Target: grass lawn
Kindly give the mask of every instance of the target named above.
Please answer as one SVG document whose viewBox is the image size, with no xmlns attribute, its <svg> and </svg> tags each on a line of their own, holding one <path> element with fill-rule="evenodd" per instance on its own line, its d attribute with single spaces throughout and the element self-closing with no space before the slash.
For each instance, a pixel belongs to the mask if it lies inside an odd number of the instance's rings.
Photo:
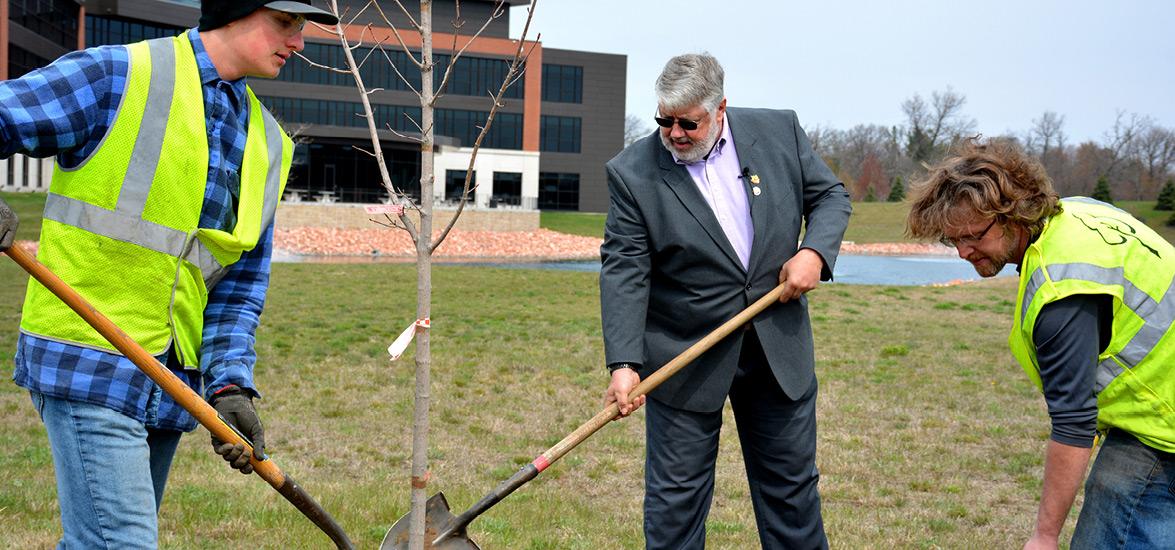
<svg viewBox="0 0 1175 550">
<path fill-rule="evenodd" d="M 0 196 L 13 210 L 17 215 L 19 222 L 16 239 L 21 240 L 36 240 L 40 232 L 41 222 L 41 216 L 44 206 L 46 194 L 42 193 L 10 193 L 0 192 Z"/>
<path fill-rule="evenodd" d="M 946 288 L 823 285 L 811 294 L 819 378 L 819 461 L 825 523 L 835 548 L 1006 548 L 1020 546 L 1032 531 L 1049 426 L 1043 401 L 1013 362 L 1005 343 L 1014 295 L 1013 281 L 1003 280 Z M 272 458 L 340 521 L 359 548 L 376 548 L 387 529 L 407 511 L 413 376 L 412 355 L 390 364 L 384 349 L 413 317 L 414 269 L 405 265 L 278 265 L 258 338 L 260 403 Z M 440 266 L 434 269 L 431 491 L 442 490 L 458 513 L 598 411 L 604 386 L 596 274 Z M 644 413 L 635 418 L 611 424 L 471 525 L 470 535 L 485 548 L 554 549 L 640 548 Z M 330 542 L 261 479 L 232 472 L 210 449 L 204 430 L 182 440 L 161 513 L 161 548 L 327 548 Z M 8 443 L 0 447 L 0 541 L 12 548 L 48 548 L 59 535 L 51 458 L 42 428 L 25 391 L 5 382 L 0 385 L 0 431 Z M 708 530 L 711 549 L 742 549 L 758 546 L 737 440 L 728 409 Z M 2 260 L 0 274 L 0 357 L 12 357 L 25 277 L 11 261 Z M 0 376 L 11 378 L 11 361 L 0 362 Z"/>
<path fill-rule="evenodd" d="M 853 206 L 853 211 L 844 239 L 858 243 L 874 243 L 907 242 L 904 231 L 908 208 L 904 203 L 866 202 L 855 202 Z M 581 235 L 602 237 L 605 215 L 592 213 L 545 211 L 541 215 L 541 226 L 556 231 Z M 1144 221 L 1170 242 L 1175 242 L 1175 228 L 1165 225 L 1166 220 L 1171 216 L 1171 212 L 1154 211 L 1154 201 L 1119 201 L 1116 205 Z"/>
<path fill-rule="evenodd" d="M 906 207 L 900 203 L 853 203 L 854 211 L 844 239 L 860 243 L 901 242 L 906 240 L 903 235 Z M 605 215 L 598 213 L 564 212 L 559 211 L 542 211 L 540 226 L 551 230 L 585 236 L 602 237 L 604 230 Z"/>
<path fill-rule="evenodd" d="M 540 227 L 563 233 L 603 238 L 606 214 L 585 212 L 559 211 L 541 211 L 540 216 Z"/>
</svg>

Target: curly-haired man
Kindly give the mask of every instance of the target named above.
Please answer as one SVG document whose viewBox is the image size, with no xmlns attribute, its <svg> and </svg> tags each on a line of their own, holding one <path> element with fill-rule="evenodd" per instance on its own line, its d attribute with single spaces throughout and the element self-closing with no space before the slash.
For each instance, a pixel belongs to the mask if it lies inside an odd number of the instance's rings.
<svg viewBox="0 0 1175 550">
<path fill-rule="evenodd" d="M 1052 424 L 1035 531 L 1024 548 L 1057 548 L 1059 533 L 1073 503 L 1099 433 L 1105 437 L 1085 488 L 1085 499 L 1072 540 L 1072 548 L 1175 548 L 1175 387 L 1175 378 L 1169 370 L 1175 362 L 1175 342 L 1170 325 L 1175 315 L 1175 247 L 1125 211 L 1085 197 L 1059 199 L 1042 167 L 1009 142 L 968 140 L 953 155 L 931 169 L 928 178 L 913 191 L 906 233 L 915 238 L 940 238 L 985 277 L 995 276 L 1008 263 L 1017 265 L 1020 277 L 1009 344 L 1014 355 L 1045 397 Z"/>
</svg>

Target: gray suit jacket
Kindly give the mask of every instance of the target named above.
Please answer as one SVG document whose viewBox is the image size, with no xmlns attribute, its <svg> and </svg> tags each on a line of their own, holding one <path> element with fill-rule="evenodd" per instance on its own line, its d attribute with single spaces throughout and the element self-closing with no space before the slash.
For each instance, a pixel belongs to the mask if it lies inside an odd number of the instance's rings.
<svg viewBox="0 0 1175 550">
<path fill-rule="evenodd" d="M 797 252 L 802 226 L 807 223 L 800 247 L 809 248 L 821 255 L 826 266 L 821 279 L 829 280 L 852 208 L 846 190 L 812 148 L 793 111 L 729 108 L 726 115 L 740 163 L 760 179 L 761 195 L 750 194 L 749 178 L 740 179 L 748 191 L 754 234 L 748 269 L 744 269 L 708 204 L 687 171 L 664 149 L 656 132 L 631 145 L 606 164 L 611 202 L 601 252 L 603 265 L 600 277 L 603 332 L 607 363 L 624 362 L 642 363 L 641 376 L 645 377 L 776 286 L 781 266 Z M 770 307 L 752 321 L 776 378 L 789 398 L 798 398 L 810 387 L 814 373 L 814 351 L 806 298 Z M 652 391 L 651 397 L 676 408 L 697 411 L 715 411 L 722 407 L 736 372 L 743 332 L 737 331 Z"/>
</svg>

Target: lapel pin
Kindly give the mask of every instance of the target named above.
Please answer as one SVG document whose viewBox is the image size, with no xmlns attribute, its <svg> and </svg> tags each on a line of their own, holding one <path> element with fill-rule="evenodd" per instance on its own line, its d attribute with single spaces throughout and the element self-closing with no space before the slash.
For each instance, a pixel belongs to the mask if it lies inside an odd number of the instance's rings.
<svg viewBox="0 0 1175 550">
<path fill-rule="evenodd" d="M 750 177 L 750 182 L 754 185 L 758 185 L 760 182 L 759 176 L 756 174 L 752 174 Z"/>
<path fill-rule="evenodd" d="M 759 196 L 761 193 L 761 189 L 756 186 L 752 188 L 752 192 L 754 196 Z"/>
</svg>

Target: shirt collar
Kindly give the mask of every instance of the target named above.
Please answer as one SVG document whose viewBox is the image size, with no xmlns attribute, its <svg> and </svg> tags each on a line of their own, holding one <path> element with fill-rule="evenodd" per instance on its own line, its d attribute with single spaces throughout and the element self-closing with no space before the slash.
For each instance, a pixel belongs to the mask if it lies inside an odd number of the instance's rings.
<svg viewBox="0 0 1175 550">
<path fill-rule="evenodd" d="M 196 28 L 192 28 L 186 33 L 192 44 L 200 75 L 202 84 L 227 90 L 239 106 L 246 95 L 246 78 L 244 77 L 231 81 L 222 80 L 205 47 Z M 220 85 L 221 81 L 226 85 Z"/>
</svg>

